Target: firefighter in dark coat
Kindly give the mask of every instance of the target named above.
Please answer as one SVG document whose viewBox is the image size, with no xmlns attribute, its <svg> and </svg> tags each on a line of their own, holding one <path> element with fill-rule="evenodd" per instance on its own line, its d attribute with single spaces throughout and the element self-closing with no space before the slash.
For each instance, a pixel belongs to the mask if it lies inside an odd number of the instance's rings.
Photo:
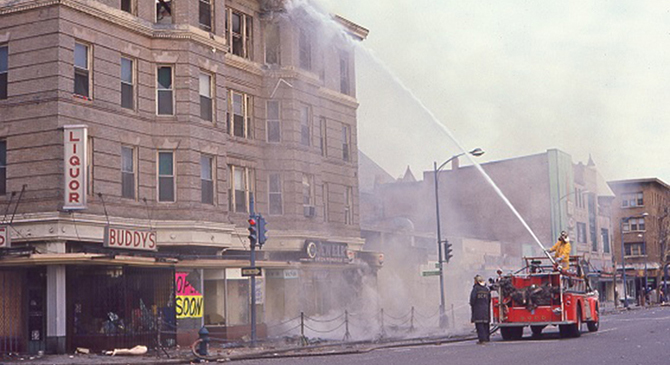
<svg viewBox="0 0 670 365">
<path fill-rule="evenodd" d="M 490 341 L 490 307 L 491 297 L 490 290 L 486 287 L 484 278 L 477 274 L 474 279 L 474 285 L 470 297 L 470 304 L 472 311 L 471 322 L 475 324 L 478 338 L 478 344 L 482 344 Z"/>
</svg>

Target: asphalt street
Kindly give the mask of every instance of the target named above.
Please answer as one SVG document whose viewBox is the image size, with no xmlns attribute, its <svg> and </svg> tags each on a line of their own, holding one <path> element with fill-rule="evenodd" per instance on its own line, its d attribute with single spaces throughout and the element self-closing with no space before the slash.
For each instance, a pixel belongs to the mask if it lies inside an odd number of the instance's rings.
<svg viewBox="0 0 670 365">
<path fill-rule="evenodd" d="M 393 365 L 498 364 L 502 365 L 585 364 L 593 365 L 597 364 L 618 365 L 628 364 L 651 365 L 670 365 L 670 307 L 656 307 L 647 309 L 639 309 L 603 316 L 599 332 L 589 333 L 584 326 L 581 338 L 561 339 L 558 335 L 558 328 L 546 328 L 541 338 L 533 338 L 527 328 L 522 341 L 503 341 L 498 334 L 494 335 L 490 344 L 478 345 L 471 341 L 437 345 L 381 349 L 351 354 L 338 354 L 318 356 L 249 360 L 235 362 L 242 365 L 258 365 L 262 364 L 283 365 L 297 365 L 304 364 L 317 365 L 346 364 Z"/>
</svg>

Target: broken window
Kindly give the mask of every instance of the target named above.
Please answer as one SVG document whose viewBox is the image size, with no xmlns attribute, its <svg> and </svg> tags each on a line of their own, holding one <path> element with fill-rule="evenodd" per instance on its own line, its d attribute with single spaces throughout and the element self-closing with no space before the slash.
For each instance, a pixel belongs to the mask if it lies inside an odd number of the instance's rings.
<svg viewBox="0 0 670 365">
<path fill-rule="evenodd" d="M 278 24 L 268 24 L 266 28 L 265 41 L 265 63 L 271 65 L 280 65 L 280 28 Z"/>
<path fill-rule="evenodd" d="M 300 109 L 300 125 L 301 139 L 300 141 L 302 145 L 309 146 L 311 145 L 310 140 L 310 110 L 309 106 L 303 105 Z"/>
<path fill-rule="evenodd" d="M 283 214 L 282 188 L 281 175 L 278 173 L 269 174 L 268 188 L 269 194 L 269 214 L 274 215 L 279 215 Z"/>
<path fill-rule="evenodd" d="M 200 115 L 203 120 L 209 121 L 213 121 L 213 108 L 212 85 L 212 76 L 202 72 L 199 76 L 199 83 L 200 105 Z"/>
<path fill-rule="evenodd" d="M 170 66 L 159 66 L 157 70 L 157 115 L 173 115 L 174 111 L 173 104 L 173 68 Z"/>
<path fill-rule="evenodd" d="M 232 54 L 249 59 L 251 59 L 251 52 L 252 30 L 253 22 L 251 17 L 245 14 L 229 8 L 226 9 L 225 28 L 226 38 Z"/>
<path fill-rule="evenodd" d="M 280 102 L 276 100 L 270 100 L 266 102 L 267 130 L 267 142 L 280 142 L 281 138 L 280 113 Z"/>
<path fill-rule="evenodd" d="M 130 109 L 134 109 L 134 66 L 134 61 L 128 58 L 122 57 L 120 63 L 121 61 L 121 106 Z"/>
<path fill-rule="evenodd" d="M 212 8 L 210 0 L 199 0 L 199 23 L 201 28 L 208 31 L 211 31 L 211 16 Z"/>
<path fill-rule="evenodd" d="M 310 71 L 312 68 L 312 41 L 311 34 L 310 30 L 304 29 L 300 29 L 299 34 L 299 62 L 300 68 Z"/>
<path fill-rule="evenodd" d="M 75 43 L 74 56 L 74 94 L 88 98 L 90 95 L 90 77 L 89 46 L 82 43 Z"/>
<path fill-rule="evenodd" d="M 158 202 L 175 202 L 175 185 L 174 162 L 174 153 L 170 151 L 160 151 L 158 154 Z"/>
<path fill-rule="evenodd" d="M 230 210 L 234 212 L 244 213 L 248 212 L 249 202 L 254 195 L 254 185 L 255 175 L 253 170 L 249 168 L 235 165 L 230 165 L 229 168 L 231 180 L 230 205 Z"/>
<path fill-rule="evenodd" d="M 241 93 L 234 91 L 230 91 L 228 110 L 233 112 L 228 113 L 228 129 L 231 134 L 238 137 L 247 138 L 252 138 L 251 129 L 251 118 L 250 111 L 252 110 L 251 105 L 251 97 L 245 93 Z"/>
<path fill-rule="evenodd" d="M 156 0 L 156 22 L 163 24 L 172 24 L 172 19 L 171 0 Z"/>
<path fill-rule="evenodd" d="M 7 99 L 8 95 L 8 45 L 0 45 L 0 100 Z"/>
<path fill-rule="evenodd" d="M 207 204 L 214 204 L 214 173 L 213 175 L 214 167 L 214 157 L 206 155 L 201 155 L 200 163 L 201 169 L 201 202 Z"/>
</svg>

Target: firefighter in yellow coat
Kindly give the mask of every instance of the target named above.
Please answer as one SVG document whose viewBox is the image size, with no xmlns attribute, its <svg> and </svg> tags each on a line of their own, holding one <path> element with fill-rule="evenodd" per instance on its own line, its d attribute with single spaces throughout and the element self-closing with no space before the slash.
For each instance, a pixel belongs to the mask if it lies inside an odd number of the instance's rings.
<svg viewBox="0 0 670 365">
<path fill-rule="evenodd" d="M 547 252 L 555 252 L 555 255 L 554 255 L 556 263 L 561 266 L 564 271 L 569 269 L 569 259 L 571 248 L 570 240 L 566 232 L 562 231 L 560 236 L 558 240 L 555 245 L 550 248 Z"/>
</svg>

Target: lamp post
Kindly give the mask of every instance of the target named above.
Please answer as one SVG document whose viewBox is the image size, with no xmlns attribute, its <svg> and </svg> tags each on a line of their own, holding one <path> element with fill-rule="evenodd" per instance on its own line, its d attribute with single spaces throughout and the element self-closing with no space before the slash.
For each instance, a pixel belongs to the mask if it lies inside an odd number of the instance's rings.
<svg viewBox="0 0 670 365">
<path fill-rule="evenodd" d="M 625 256 L 624 233 L 623 228 L 623 223 L 628 222 L 631 218 L 635 218 L 638 216 L 630 216 L 621 218 L 620 223 L 621 245 L 622 270 L 623 287 L 624 301 L 624 307 L 628 310 L 627 289 L 626 277 Z M 645 217 L 649 215 L 646 212 L 641 214 L 641 217 Z"/>
<path fill-rule="evenodd" d="M 436 230 L 437 237 L 438 255 L 438 265 L 440 292 L 439 323 L 440 327 L 443 328 L 446 326 L 445 301 L 444 286 L 443 254 L 442 248 L 442 244 L 440 219 L 439 198 L 438 174 L 445 165 L 455 159 L 465 154 L 465 152 L 452 156 L 438 167 L 437 162 L 434 162 L 434 184 L 435 192 L 437 232 Z M 476 157 L 483 155 L 484 151 L 480 148 L 476 148 L 468 152 L 468 153 Z"/>
</svg>

